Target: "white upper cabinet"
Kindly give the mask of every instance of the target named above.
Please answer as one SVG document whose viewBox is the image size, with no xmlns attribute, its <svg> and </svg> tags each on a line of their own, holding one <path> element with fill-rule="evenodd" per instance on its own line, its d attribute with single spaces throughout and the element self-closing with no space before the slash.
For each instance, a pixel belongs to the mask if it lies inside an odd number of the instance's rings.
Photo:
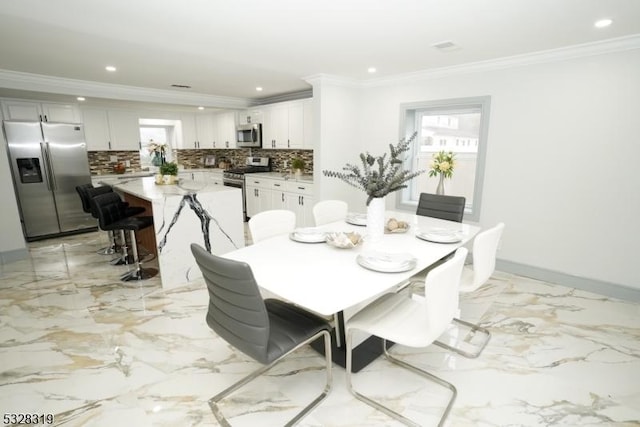
<svg viewBox="0 0 640 427">
<path fill-rule="evenodd" d="M 81 122 L 81 115 L 76 105 L 56 103 L 44 103 L 16 100 L 7 99 L 2 101 L 2 108 L 5 119 L 12 120 L 20 120 L 39 121 L 54 122 L 77 123 Z"/>
<path fill-rule="evenodd" d="M 116 110 L 108 110 L 109 127 L 111 142 L 111 149 L 116 150 L 140 150 L 140 139 L 139 116 L 136 111 Z"/>
<path fill-rule="evenodd" d="M 194 149 L 201 148 L 213 148 L 213 141 L 215 140 L 214 117 L 210 114 L 181 114 L 182 134 L 182 144 L 176 148 L 190 148 Z"/>
<path fill-rule="evenodd" d="M 198 148 L 197 134 L 195 118 L 195 114 L 181 114 L 180 117 L 182 134 L 182 138 L 178 140 L 177 148 L 183 149 L 184 148 Z"/>
<path fill-rule="evenodd" d="M 306 142 L 305 135 L 310 135 L 311 130 L 306 130 L 306 110 L 310 115 L 310 109 L 305 108 L 306 101 L 294 101 L 284 103 L 274 104 L 270 106 L 265 106 L 263 115 L 264 119 L 263 130 L 263 148 L 270 148 L 274 149 L 281 148 L 287 149 L 288 148 L 308 148 L 311 144 Z"/>
<path fill-rule="evenodd" d="M 243 110 L 237 112 L 237 124 L 244 124 L 263 123 L 263 113 L 262 109 L 252 108 L 254 109 Z"/>
<path fill-rule="evenodd" d="M 139 116 L 135 111 L 119 110 L 108 110 L 97 108 L 83 108 L 82 113 L 88 151 L 113 150 L 117 150 L 128 151 L 140 149 L 140 143 Z"/>
<path fill-rule="evenodd" d="M 197 114 L 195 117 L 197 137 L 198 144 L 198 148 L 213 148 L 213 143 L 216 137 L 217 133 L 214 122 L 214 116 L 210 114 Z"/>
<path fill-rule="evenodd" d="M 236 148 L 236 112 L 225 112 L 214 116 L 214 122 L 215 138 L 213 144 L 213 148 Z"/>
<path fill-rule="evenodd" d="M 87 145 L 87 150 L 92 151 L 97 151 L 110 150 L 110 142 L 109 123 L 107 113 L 107 111 L 103 109 L 83 109 L 82 112 L 84 127 L 85 138 Z"/>
</svg>

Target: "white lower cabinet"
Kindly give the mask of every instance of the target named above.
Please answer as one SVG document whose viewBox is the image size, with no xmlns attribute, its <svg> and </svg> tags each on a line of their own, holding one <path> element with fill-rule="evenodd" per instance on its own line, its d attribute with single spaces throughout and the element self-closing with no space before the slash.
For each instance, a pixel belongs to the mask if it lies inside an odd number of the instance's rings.
<svg viewBox="0 0 640 427">
<path fill-rule="evenodd" d="M 270 206 L 262 209 L 258 210 L 275 209 L 284 209 L 293 211 L 296 215 L 296 227 L 310 227 L 314 225 L 313 212 L 312 214 L 313 202 L 313 184 L 306 183 L 302 183 L 298 181 L 290 181 L 270 179 L 261 179 L 262 188 L 260 192 L 270 191 Z M 252 194 L 248 194 L 247 199 L 247 208 L 249 211 L 249 197 Z"/>
<path fill-rule="evenodd" d="M 273 209 L 271 183 L 272 180 L 259 178 L 247 178 L 246 183 L 245 192 L 247 215 L 249 218 L 262 211 Z"/>
<path fill-rule="evenodd" d="M 313 185 L 299 182 L 286 182 L 286 189 L 285 197 L 286 201 L 286 208 L 295 212 L 297 227 L 311 227 L 315 225 L 315 222 L 313 216 Z"/>
</svg>

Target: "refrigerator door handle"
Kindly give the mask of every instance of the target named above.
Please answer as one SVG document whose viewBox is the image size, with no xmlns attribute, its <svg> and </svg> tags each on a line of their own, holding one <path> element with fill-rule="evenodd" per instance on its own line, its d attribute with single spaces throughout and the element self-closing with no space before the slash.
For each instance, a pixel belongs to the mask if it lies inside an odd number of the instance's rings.
<svg viewBox="0 0 640 427">
<path fill-rule="evenodd" d="M 43 158 L 46 165 L 45 165 L 47 173 L 47 185 L 50 191 L 56 191 L 57 187 L 55 180 L 54 173 L 52 165 L 50 158 L 49 149 L 49 144 L 50 143 L 46 142 L 41 144 L 41 149 L 43 154 Z"/>
</svg>

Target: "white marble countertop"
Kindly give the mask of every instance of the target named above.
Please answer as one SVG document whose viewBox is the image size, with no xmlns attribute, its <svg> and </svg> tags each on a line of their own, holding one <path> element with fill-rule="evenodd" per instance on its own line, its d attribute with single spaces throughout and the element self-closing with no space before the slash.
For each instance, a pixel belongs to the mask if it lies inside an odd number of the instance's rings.
<svg viewBox="0 0 640 427">
<path fill-rule="evenodd" d="M 141 171 L 139 172 L 131 172 L 120 174 L 113 173 L 111 174 L 99 174 L 90 176 L 93 179 L 100 178 L 127 179 L 137 177 L 146 177 L 153 176 L 155 172 L 149 171 Z"/>
<path fill-rule="evenodd" d="M 295 178 L 295 175 L 291 174 L 287 174 L 280 172 L 261 172 L 259 173 L 252 173 L 250 177 L 264 178 L 278 180 L 311 184 L 313 183 L 313 175 L 303 175 L 298 179 Z"/>
<path fill-rule="evenodd" d="M 203 181 L 192 181 L 188 180 L 175 185 L 159 185 L 155 183 L 155 177 L 150 177 L 123 179 L 109 177 L 99 181 L 101 184 L 112 186 L 116 189 L 130 194 L 145 200 L 151 201 L 163 199 L 168 196 L 177 196 L 182 197 L 190 193 L 207 193 L 233 191 L 240 191 L 238 188 L 218 185 L 210 185 Z"/>
</svg>

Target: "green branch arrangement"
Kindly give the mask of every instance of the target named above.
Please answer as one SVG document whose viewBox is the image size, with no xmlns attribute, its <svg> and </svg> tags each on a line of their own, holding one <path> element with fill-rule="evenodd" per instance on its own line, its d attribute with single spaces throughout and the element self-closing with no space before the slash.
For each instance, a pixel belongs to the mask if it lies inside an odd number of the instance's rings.
<svg viewBox="0 0 640 427">
<path fill-rule="evenodd" d="M 406 183 L 424 172 L 420 171 L 413 172 L 403 169 L 403 160 L 400 156 L 410 150 L 410 146 L 416 137 L 417 131 L 409 139 L 404 138 L 395 146 L 390 143 L 390 156 L 387 160 L 387 153 L 377 157 L 372 156 L 369 152 L 361 153 L 360 158 L 362 166 L 347 164 L 342 168 L 343 172 L 323 170 L 325 176 L 339 179 L 354 187 L 364 191 L 368 195 L 367 206 L 375 198 L 380 198 L 407 187 Z"/>
</svg>

